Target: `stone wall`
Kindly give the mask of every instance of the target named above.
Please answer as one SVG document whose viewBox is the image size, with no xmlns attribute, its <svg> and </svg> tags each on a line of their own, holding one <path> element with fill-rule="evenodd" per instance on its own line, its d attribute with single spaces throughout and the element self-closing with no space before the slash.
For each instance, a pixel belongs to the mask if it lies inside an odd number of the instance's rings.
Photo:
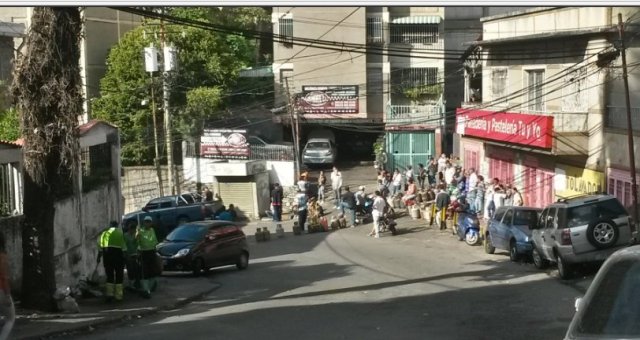
<svg viewBox="0 0 640 340">
<path fill-rule="evenodd" d="M 0 219 L 0 231 L 3 235 L 5 239 L 5 247 L 8 258 L 10 274 L 10 283 L 13 295 L 18 297 L 21 288 L 22 270 L 22 238 L 21 225 L 23 217 L 20 215 L 18 216 L 4 217 Z"/>
<path fill-rule="evenodd" d="M 128 167 L 124 167 L 124 175 L 122 178 L 122 194 L 124 198 L 124 214 L 138 210 L 151 199 L 161 196 L 159 191 L 156 170 L 155 166 L 132 166 Z M 182 166 L 176 166 L 176 170 L 180 186 L 180 193 L 191 192 L 196 191 L 196 183 L 185 180 Z M 161 173 L 163 184 L 164 195 L 171 195 L 171 192 L 168 181 L 168 168 L 165 166 L 161 166 Z"/>
</svg>

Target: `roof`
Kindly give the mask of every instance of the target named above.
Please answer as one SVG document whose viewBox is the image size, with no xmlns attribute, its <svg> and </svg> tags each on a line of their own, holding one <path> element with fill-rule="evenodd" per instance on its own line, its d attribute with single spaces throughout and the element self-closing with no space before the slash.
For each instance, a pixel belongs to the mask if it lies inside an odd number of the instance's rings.
<svg viewBox="0 0 640 340">
<path fill-rule="evenodd" d="M 502 13 L 490 16 L 480 18 L 480 21 L 483 22 L 492 21 L 507 18 L 525 15 L 540 12 L 558 9 L 562 7 L 536 7 L 504 13 Z"/>
<path fill-rule="evenodd" d="M 21 148 L 22 146 L 22 144 L 17 141 L 13 142 L 4 140 L 0 140 L 0 144 L 6 145 L 18 148 Z"/>
<path fill-rule="evenodd" d="M 596 195 L 587 195 L 561 200 L 552 204 L 553 205 L 567 205 L 574 206 L 595 201 L 602 201 L 616 198 L 612 195 L 598 194 Z"/>
<path fill-rule="evenodd" d="M 25 25 L 21 23 L 5 22 L 0 21 L 0 37 L 6 37 L 19 38 L 24 36 L 26 31 Z"/>
<path fill-rule="evenodd" d="M 404 17 L 393 18 L 391 21 L 391 24 L 439 24 L 442 19 L 440 16 L 408 16 Z"/>
<path fill-rule="evenodd" d="M 80 136 L 81 136 L 87 133 L 95 127 L 102 124 L 106 125 L 112 128 L 117 129 L 117 127 L 105 121 L 93 119 L 86 123 L 79 126 L 78 127 L 78 131 Z"/>
<path fill-rule="evenodd" d="M 540 211 L 544 210 L 542 208 L 526 206 L 502 206 L 497 209 L 505 209 L 510 208 L 514 210 L 525 210 L 529 211 L 530 210 L 536 211 Z"/>
<path fill-rule="evenodd" d="M 581 29 L 547 32 L 513 37 L 476 41 L 468 42 L 464 42 L 463 45 L 480 46 L 504 44 L 538 40 L 568 38 L 574 38 L 583 36 L 586 37 L 593 35 L 616 33 L 616 29 L 613 25 L 612 27 L 591 29 Z"/>
</svg>

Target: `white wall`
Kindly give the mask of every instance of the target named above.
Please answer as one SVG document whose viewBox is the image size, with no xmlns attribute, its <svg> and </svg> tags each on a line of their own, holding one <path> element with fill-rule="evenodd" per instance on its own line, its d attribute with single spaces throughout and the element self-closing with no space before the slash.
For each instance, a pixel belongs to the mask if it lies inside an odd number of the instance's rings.
<svg viewBox="0 0 640 340">
<path fill-rule="evenodd" d="M 270 176 L 270 183 L 279 183 L 283 187 L 291 186 L 295 185 L 295 162 L 291 161 L 266 161 L 266 166 Z"/>
<path fill-rule="evenodd" d="M 56 282 L 58 287 L 75 285 L 78 280 L 91 274 L 96 265 L 97 247 L 97 238 L 100 232 L 108 225 L 111 220 L 119 220 L 120 210 L 118 206 L 120 191 L 115 180 L 90 192 L 61 201 L 57 202 L 55 206 L 54 229 L 54 253 L 56 268 Z"/>
</svg>

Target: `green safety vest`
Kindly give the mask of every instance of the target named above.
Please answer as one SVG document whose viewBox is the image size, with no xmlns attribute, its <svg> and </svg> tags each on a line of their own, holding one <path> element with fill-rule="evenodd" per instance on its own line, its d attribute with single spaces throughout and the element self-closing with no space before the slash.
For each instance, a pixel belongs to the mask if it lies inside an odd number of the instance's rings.
<svg viewBox="0 0 640 340">
<path fill-rule="evenodd" d="M 127 255 L 132 256 L 132 255 L 136 255 L 138 251 L 138 244 L 134 234 L 132 235 L 128 233 L 125 233 L 124 235 L 126 246 L 127 244 Z"/>
<path fill-rule="evenodd" d="M 98 243 L 99 247 L 102 248 L 112 247 L 113 248 L 119 248 L 126 252 L 127 246 L 124 238 L 123 231 L 118 227 L 111 227 L 102 232 L 99 238 Z"/>
<path fill-rule="evenodd" d="M 136 236 L 137 241 L 138 239 L 138 249 L 142 251 L 149 250 L 154 250 L 158 242 L 157 241 L 155 231 L 152 227 L 147 228 L 141 227 L 143 228 L 138 228 Z"/>
</svg>

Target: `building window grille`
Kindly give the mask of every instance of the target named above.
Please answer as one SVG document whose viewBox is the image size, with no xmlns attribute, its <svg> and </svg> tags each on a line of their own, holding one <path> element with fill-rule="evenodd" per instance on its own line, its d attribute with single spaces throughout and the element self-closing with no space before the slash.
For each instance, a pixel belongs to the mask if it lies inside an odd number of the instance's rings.
<svg viewBox="0 0 640 340">
<path fill-rule="evenodd" d="M 15 169 L 19 166 L 15 163 L 5 163 L 0 165 L 0 217 L 12 215 L 16 211 L 22 210 L 17 205 L 16 195 L 20 194 L 16 191 L 16 184 L 18 180 L 15 175 Z"/>
<path fill-rule="evenodd" d="M 383 35 L 383 25 L 382 18 L 378 17 L 366 17 L 367 29 L 367 42 L 377 44 L 384 42 Z"/>
<path fill-rule="evenodd" d="M 83 148 L 81 152 L 81 158 L 82 176 L 83 190 L 86 192 L 100 185 L 107 183 L 113 179 L 112 170 L 111 144 L 106 143 Z"/>
<path fill-rule="evenodd" d="M 438 68 L 432 67 L 426 68 L 399 68 L 391 70 L 391 82 L 395 93 L 402 93 L 405 89 L 425 85 L 434 85 L 439 84 L 439 72 Z"/>
<path fill-rule="evenodd" d="M 544 79 L 544 70 L 527 70 L 527 90 L 528 96 L 527 100 L 528 106 L 530 111 L 535 112 L 542 112 L 545 110 L 544 105 L 543 83 Z"/>
<path fill-rule="evenodd" d="M 293 19 L 291 18 L 280 18 L 279 21 L 279 32 L 281 40 L 282 43 L 286 46 L 292 46 L 293 42 Z"/>
<path fill-rule="evenodd" d="M 496 69 L 492 69 L 491 74 L 491 80 L 493 100 L 495 101 L 498 100 L 501 104 L 505 99 L 506 91 L 507 87 L 507 83 L 508 69 L 504 68 L 500 68 Z"/>
<path fill-rule="evenodd" d="M 382 69 L 378 68 L 368 68 L 367 71 L 367 94 L 376 95 L 383 94 L 383 76 Z"/>
<path fill-rule="evenodd" d="M 390 24 L 390 35 L 391 43 L 418 44 L 434 44 L 438 42 L 439 32 L 438 24 Z"/>
<path fill-rule="evenodd" d="M 576 69 L 567 73 L 564 78 L 564 84 L 562 92 L 562 112 L 586 112 L 588 107 L 587 103 L 588 99 L 586 92 L 586 85 L 587 69 L 583 67 L 582 68 Z"/>
</svg>

